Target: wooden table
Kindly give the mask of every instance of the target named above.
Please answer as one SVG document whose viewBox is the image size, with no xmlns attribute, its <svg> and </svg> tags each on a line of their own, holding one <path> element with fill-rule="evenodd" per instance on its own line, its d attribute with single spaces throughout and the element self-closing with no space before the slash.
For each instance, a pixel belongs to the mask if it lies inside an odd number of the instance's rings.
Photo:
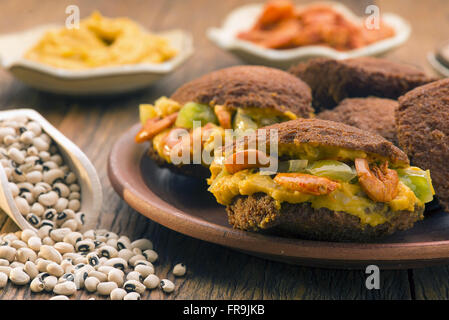
<svg viewBox="0 0 449 320">
<path fill-rule="evenodd" d="M 25 107 L 35 108 L 85 152 L 98 170 L 104 189 L 104 206 L 99 216 L 89 216 L 88 227 L 97 228 L 107 228 L 131 238 L 148 237 L 153 241 L 160 258 L 156 266 L 158 276 L 173 278 L 169 271 L 176 262 L 184 262 L 188 268 L 188 275 L 175 281 L 178 290 L 169 296 L 156 289 L 145 297 L 152 299 L 449 299 L 449 267 L 443 266 L 421 269 L 394 271 L 381 271 L 381 290 L 369 290 L 365 288 L 365 271 L 329 270 L 294 266 L 264 260 L 184 236 L 150 221 L 129 207 L 113 190 L 107 177 L 106 166 L 108 154 L 114 142 L 122 132 L 138 121 L 137 106 L 141 103 L 148 103 L 163 95 L 170 95 L 178 86 L 191 79 L 213 70 L 244 63 L 214 46 L 205 36 L 206 28 L 219 25 L 228 12 L 239 5 L 254 1 L 160 0 L 143 1 L 135 0 L 79 0 L 48 1 L 28 0 L 2 0 L 0 4 L 0 33 L 18 31 L 37 25 L 52 22 L 63 23 L 66 17 L 65 9 L 68 4 L 78 4 L 83 18 L 96 8 L 107 16 L 128 16 L 154 31 L 178 27 L 193 32 L 196 50 L 193 57 L 173 74 L 165 78 L 146 90 L 123 96 L 105 99 L 75 99 L 38 92 L 21 84 L 5 71 L 0 71 L 0 105 L 2 109 Z M 424 55 L 441 41 L 446 40 L 449 23 L 449 2 L 442 0 L 414 1 L 404 0 L 390 1 L 376 1 L 383 12 L 396 12 L 411 22 L 413 29 L 412 38 L 400 48 L 387 55 L 393 59 L 418 65 L 432 73 Z M 0 292 L 0 299 L 47 299 L 50 295 L 40 294 L 31 294 L 30 290 L 10 285 Z M 359 14 L 363 14 L 365 6 L 374 1 L 343 1 L 351 6 Z M 13 230 L 14 226 L 10 220 L 0 216 L 1 231 Z M 86 298 L 92 296 L 79 291 L 75 298 Z"/>
</svg>

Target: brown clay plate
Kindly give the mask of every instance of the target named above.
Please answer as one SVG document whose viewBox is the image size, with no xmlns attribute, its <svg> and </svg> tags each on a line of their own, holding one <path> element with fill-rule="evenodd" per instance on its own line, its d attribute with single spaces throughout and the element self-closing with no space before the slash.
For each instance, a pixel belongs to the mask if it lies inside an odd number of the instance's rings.
<svg viewBox="0 0 449 320">
<path fill-rule="evenodd" d="M 285 238 L 246 232 L 234 229 L 228 225 L 225 209 L 216 203 L 212 195 L 207 192 L 207 186 L 205 182 L 177 175 L 165 169 L 158 168 L 146 155 L 147 145 L 138 145 L 134 143 L 134 136 L 141 125 L 135 125 L 118 139 L 111 151 L 108 163 L 108 175 L 115 190 L 132 208 L 154 221 L 180 233 L 199 239 L 225 246 L 257 256 L 272 260 L 302 265 L 336 268 L 363 268 L 370 264 L 375 264 L 384 268 L 404 268 L 419 267 L 449 262 L 449 214 L 435 209 L 428 213 L 424 221 L 417 223 L 413 229 L 395 234 L 376 243 L 343 243 L 314 241 L 292 238 Z"/>
</svg>

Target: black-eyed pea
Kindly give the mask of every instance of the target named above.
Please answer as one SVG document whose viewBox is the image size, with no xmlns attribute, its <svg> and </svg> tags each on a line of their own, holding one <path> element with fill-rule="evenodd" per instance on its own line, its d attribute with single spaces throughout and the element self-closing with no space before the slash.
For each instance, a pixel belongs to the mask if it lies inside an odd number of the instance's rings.
<svg viewBox="0 0 449 320">
<path fill-rule="evenodd" d="M 144 265 L 140 264 L 135 266 L 134 270 L 138 272 L 145 278 L 149 275 L 152 274 L 154 274 L 154 267 L 149 265 Z"/>
<path fill-rule="evenodd" d="M 54 204 L 54 208 L 57 212 L 61 212 L 66 209 L 67 209 L 68 205 L 68 199 L 61 197 L 57 200 L 57 201 L 55 205 Z"/>
<path fill-rule="evenodd" d="M 140 281 L 133 280 L 129 280 L 124 283 L 123 287 L 128 293 L 131 292 L 136 292 L 140 294 L 142 294 L 145 292 L 146 288 Z"/>
<path fill-rule="evenodd" d="M 80 200 L 81 197 L 79 192 L 71 192 L 69 195 L 68 199 L 71 200 Z"/>
<path fill-rule="evenodd" d="M 68 228 L 57 228 L 59 229 L 55 229 L 50 232 L 50 237 L 56 242 L 62 242 L 65 236 L 72 232 L 72 230 Z"/>
<path fill-rule="evenodd" d="M 62 157 L 58 154 L 53 154 L 55 155 L 52 155 L 50 159 L 51 159 L 51 161 L 55 162 L 58 166 L 62 165 L 63 161 Z"/>
<path fill-rule="evenodd" d="M 9 278 L 11 282 L 17 285 L 24 285 L 30 282 L 30 276 L 25 272 L 24 272 L 22 268 L 18 267 L 14 268 L 12 268 L 9 275 Z"/>
<path fill-rule="evenodd" d="M 172 273 L 177 277 L 181 277 L 185 275 L 186 273 L 186 268 L 185 264 L 181 263 L 174 265 L 174 267 Z"/>
<path fill-rule="evenodd" d="M 57 217 L 57 211 L 55 209 L 51 208 L 50 208 L 46 210 L 45 211 L 43 214 L 43 218 L 50 221 L 55 222 Z"/>
<path fill-rule="evenodd" d="M 94 250 L 95 246 L 94 242 L 93 241 L 89 239 L 85 239 L 85 240 L 80 241 L 75 244 L 75 248 L 77 252 L 90 252 Z"/>
<path fill-rule="evenodd" d="M 38 216 L 31 212 L 27 216 L 26 214 L 26 219 L 32 226 L 36 227 L 40 225 L 41 220 Z"/>
<path fill-rule="evenodd" d="M 86 240 L 87 239 L 95 240 L 96 237 L 95 230 L 91 229 L 84 232 L 83 236 Z"/>
<path fill-rule="evenodd" d="M 151 274 L 147 276 L 143 282 L 143 283 L 147 288 L 151 290 L 156 288 L 158 287 L 160 283 L 160 279 L 155 275 L 153 274 Z"/>
<path fill-rule="evenodd" d="M 77 199 L 72 199 L 74 200 L 69 200 L 68 207 L 70 209 L 74 211 L 79 211 L 81 207 L 81 204 L 79 200 Z"/>
<path fill-rule="evenodd" d="M 72 230 L 73 231 L 75 231 L 79 229 L 79 223 L 75 220 L 77 219 L 69 219 L 65 221 L 64 222 L 61 226 L 63 228 L 68 228 Z"/>
<path fill-rule="evenodd" d="M 55 294 L 68 296 L 72 295 L 76 292 L 77 288 L 74 282 L 70 281 L 66 281 L 61 283 L 56 284 L 53 290 L 53 291 Z"/>
<path fill-rule="evenodd" d="M 115 268 L 111 266 L 108 266 L 102 265 L 97 268 L 97 271 L 101 272 L 107 275 L 108 275 L 109 272 Z"/>
<path fill-rule="evenodd" d="M 35 263 L 30 261 L 28 261 L 25 263 L 24 270 L 30 277 L 32 279 L 36 278 L 39 273 L 39 271 Z"/>
<path fill-rule="evenodd" d="M 106 236 L 102 235 L 97 235 L 95 241 L 102 242 L 102 243 L 106 243 L 107 239 Z"/>
<path fill-rule="evenodd" d="M 142 255 L 145 256 L 146 260 L 152 263 L 153 263 L 158 259 L 158 255 L 156 251 L 149 249 L 142 252 Z"/>
<path fill-rule="evenodd" d="M 74 253 L 75 252 L 75 248 L 74 247 L 71 243 L 63 242 L 58 242 L 54 244 L 54 248 L 59 252 L 62 254 L 70 253 Z"/>
<path fill-rule="evenodd" d="M 9 189 L 13 197 L 17 197 L 18 196 L 20 191 L 19 192 L 19 188 L 15 183 L 9 182 L 8 185 L 9 185 Z"/>
<path fill-rule="evenodd" d="M 10 246 L 18 250 L 18 249 L 22 248 L 27 247 L 27 245 L 24 241 L 20 240 L 13 240 L 10 244 Z"/>
<path fill-rule="evenodd" d="M 59 278 L 60 277 L 64 274 L 64 269 L 58 264 L 54 262 L 51 262 L 51 263 L 47 265 L 47 269 L 46 270 L 49 274 Z"/>
<path fill-rule="evenodd" d="M 64 210 L 58 213 L 57 216 L 57 222 L 58 224 L 62 224 L 64 222 L 69 219 L 74 219 L 75 217 L 76 216 L 74 211 L 70 209 L 64 209 Z"/>
<path fill-rule="evenodd" d="M 127 270 L 128 264 L 124 259 L 120 258 L 111 258 L 103 265 L 107 266 L 111 266 L 115 268 L 117 268 L 123 271 Z"/>
<path fill-rule="evenodd" d="M 14 147 L 10 147 L 8 150 L 8 154 L 7 152 L 8 157 L 18 164 L 20 164 L 24 163 L 25 159 L 24 155 L 18 149 Z"/>
<path fill-rule="evenodd" d="M 58 199 L 58 196 L 56 192 L 52 191 L 50 191 L 50 192 L 39 195 L 38 198 L 39 203 L 43 205 L 43 206 L 50 207 L 55 205 Z"/>
<path fill-rule="evenodd" d="M 131 292 L 127 294 L 126 294 L 123 299 L 124 300 L 141 300 L 141 297 L 139 293 L 135 292 Z"/>
<path fill-rule="evenodd" d="M 30 208 L 31 213 L 35 214 L 37 217 L 42 218 L 45 211 L 45 209 L 40 203 L 36 202 L 32 204 L 31 209 Z"/>
<path fill-rule="evenodd" d="M 51 156 L 49 152 L 45 151 L 39 151 L 39 154 L 38 154 L 40 158 L 43 162 L 49 161 Z"/>
<path fill-rule="evenodd" d="M 135 255 L 128 260 L 130 261 L 128 261 L 131 266 L 135 266 L 139 261 L 143 261 L 147 262 L 145 256 L 141 255 L 143 254 L 138 254 L 136 255 Z"/>
<path fill-rule="evenodd" d="M 9 275 L 12 269 L 10 266 L 0 266 L 0 274 L 3 273 L 7 275 L 9 278 Z"/>
<path fill-rule="evenodd" d="M 16 254 L 17 250 L 15 248 L 8 246 L 0 246 L 0 258 L 8 260 L 10 262 L 14 261 Z"/>
<path fill-rule="evenodd" d="M 70 298 L 64 295 L 57 295 L 55 296 L 54 296 L 48 300 L 70 300 Z"/>
<path fill-rule="evenodd" d="M 77 179 L 75 174 L 72 172 L 68 173 L 65 177 L 65 182 L 70 185 L 71 184 L 75 183 Z"/>
<path fill-rule="evenodd" d="M 47 142 L 43 139 L 41 137 L 37 137 L 33 139 L 33 146 L 35 146 L 40 153 L 43 151 L 48 151 L 50 146 L 48 142 Z"/>
<path fill-rule="evenodd" d="M 149 240 L 144 238 L 133 241 L 131 244 L 132 249 L 136 248 L 141 249 L 139 250 L 144 251 L 148 249 L 153 249 L 153 243 Z"/>
<path fill-rule="evenodd" d="M 26 125 L 27 130 L 28 130 L 34 133 L 35 136 L 40 136 L 42 132 L 42 129 L 40 125 L 37 121 L 29 121 Z"/>
<path fill-rule="evenodd" d="M 72 244 L 74 246 L 79 241 L 83 240 L 83 237 L 81 233 L 79 232 L 71 232 L 65 236 L 63 240 L 64 242 Z"/>
<path fill-rule="evenodd" d="M 135 255 L 131 250 L 127 249 L 121 249 L 118 253 L 118 257 L 122 258 L 123 259 L 128 262 L 130 258 L 134 256 Z"/>
<path fill-rule="evenodd" d="M 175 286 L 173 282 L 167 279 L 162 279 L 160 282 L 160 286 L 161 288 L 164 292 L 169 293 L 173 292 L 175 288 Z"/>
<path fill-rule="evenodd" d="M 78 228 L 81 229 L 84 225 L 86 221 L 85 214 L 86 213 L 81 212 L 77 212 L 75 217 L 75 221 L 76 220 L 78 224 Z"/>
<path fill-rule="evenodd" d="M 75 275 L 71 272 L 66 272 L 68 273 L 65 273 L 58 279 L 58 283 L 63 283 L 61 282 L 69 281 L 74 282 Z"/>
<path fill-rule="evenodd" d="M 37 277 L 36 277 L 31 281 L 30 286 L 30 290 L 35 293 L 38 293 L 43 291 L 45 285 L 43 281 Z"/>
<path fill-rule="evenodd" d="M 118 240 L 117 241 L 117 249 L 120 250 L 127 249 L 131 249 L 131 242 L 129 238 L 125 236 L 120 236 Z"/>
<path fill-rule="evenodd" d="M 124 298 L 127 294 L 126 290 L 125 290 L 121 288 L 115 288 L 110 294 L 110 299 L 113 300 L 123 300 Z"/>
<path fill-rule="evenodd" d="M 41 195 L 46 193 L 47 191 L 47 189 L 42 185 L 36 184 L 35 188 L 34 186 L 31 192 L 34 198 L 36 199 Z"/>
<path fill-rule="evenodd" d="M 62 260 L 62 256 L 54 247 L 47 245 L 42 245 L 39 254 L 45 259 L 50 260 L 59 264 L 60 264 Z"/>
<path fill-rule="evenodd" d="M 53 190 L 58 193 L 58 195 L 62 198 L 66 198 L 70 195 L 70 191 L 69 187 L 65 184 L 60 182 L 54 183 Z"/>
<path fill-rule="evenodd" d="M 135 271 L 130 271 L 126 276 L 126 281 L 135 280 L 133 281 L 143 282 L 144 278 L 139 272 Z"/>
<path fill-rule="evenodd" d="M 69 186 L 70 191 L 74 191 L 79 192 L 81 190 L 79 185 L 75 183 L 71 184 Z"/>
<path fill-rule="evenodd" d="M 55 244 L 55 242 L 51 237 L 47 236 L 48 237 L 44 237 L 42 240 L 42 244 L 44 245 L 48 245 L 51 246 Z"/>
<path fill-rule="evenodd" d="M 74 271 L 74 267 L 71 260 L 65 259 L 61 261 L 61 266 L 63 269 L 65 274 L 66 273 L 72 273 Z"/>
<path fill-rule="evenodd" d="M 20 213 L 25 216 L 30 213 L 30 207 L 28 202 L 25 198 L 18 196 L 14 198 L 15 203 Z"/>
<path fill-rule="evenodd" d="M 35 264 L 37 268 L 40 273 L 46 273 L 46 271 L 48 264 L 50 264 L 52 261 L 41 258 L 37 258 L 35 262 Z"/>
<path fill-rule="evenodd" d="M 24 269 L 24 263 L 17 261 L 15 261 L 11 263 L 10 266 L 12 268 L 19 268 Z"/>
<path fill-rule="evenodd" d="M 110 238 L 112 239 L 108 239 L 106 243 L 106 245 L 110 246 L 114 248 L 117 248 L 117 239 Z"/>
<path fill-rule="evenodd" d="M 118 287 L 122 287 L 124 283 L 125 274 L 124 273 L 122 270 L 113 268 L 115 269 L 110 270 L 107 276 L 107 280 L 110 281 L 117 283 Z"/>
<path fill-rule="evenodd" d="M 0 266 L 9 266 L 10 262 L 8 260 L 4 259 L 0 259 Z"/>
<path fill-rule="evenodd" d="M 27 242 L 29 248 L 35 251 L 39 251 L 42 245 L 42 241 L 40 237 L 38 236 L 33 236 L 29 238 Z"/>
<path fill-rule="evenodd" d="M 105 257 L 101 257 L 100 259 L 99 257 L 99 265 L 97 267 L 104 265 L 108 260 L 109 259 Z"/>
<path fill-rule="evenodd" d="M 75 272 L 74 282 L 78 290 L 84 287 L 85 281 L 88 277 L 88 272 L 84 270 L 79 270 Z"/>
<path fill-rule="evenodd" d="M 40 171 L 34 170 L 27 173 L 26 174 L 26 178 L 28 182 L 35 184 L 42 181 L 43 177 L 42 173 Z"/>
<path fill-rule="evenodd" d="M 97 289 L 97 287 L 100 282 L 100 280 L 96 277 L 88 277 L 84 282 L 84 286 L 87 291 L 90 292 L 95 292 Z"/>
<path fill-rule="evenodd" d="M 118 251 L 113 247 L 108 245 L 104 245 L 98 249 L 98 252 L 100 256 L 109 259 L 118 257 Z"/>
<path fill-rule="evenodd" d="M 109 282 L 102 282 L 98 284 L 97 289 L 97 293 L 101 295 L 107 296 L 110 295 L 112 291 L 118 287 L 116 283 L 111 281 L 107 281 Z"/>
<path fill-rule="evenodd" d="M 30 261 L 35 262 L 37 258 L 37 254 L 31 249 L 27 247 L 23 247 L 18 249 L 16 254 L 16 258 L 19 262 L 24 263 L 27 261 Z"/>
<path fill-rule="evenodd" d="M 93 277 L 97 278 L 100 282 L 106 282 L 108 280 L 108 276 L 101 272 L 95 270 L 88 273 L 89 277 Z"/>
<path fill-rule="evenodd" d="M 12 169 L 11 173 L 11 177 L 14 182 L 25 182 L 26 180 L 26 176 L 20 169 L 16 167 L 17 168 Z"/>
</svg>

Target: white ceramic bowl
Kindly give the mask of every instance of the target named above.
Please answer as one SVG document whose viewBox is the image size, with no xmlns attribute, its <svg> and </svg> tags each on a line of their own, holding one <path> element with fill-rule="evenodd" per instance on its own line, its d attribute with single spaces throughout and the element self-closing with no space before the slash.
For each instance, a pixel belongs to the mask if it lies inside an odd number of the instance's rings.
<svg viewBox="0 0 449 320">
<path fill-rule="evenodd" d="M 59 131 L 37 112 L 31 109 L 12 109 L 14 110 L 0 111 L 0 120 L 9 119 L 18 116 L 24 116 L 39 123 L 45 133 L 49 135 L 57 145 L 60 152 L 65 162 L 77 176 L 79 184 L 81 188 L 81 196 L 82 198 L 80 211 L 84 212 L 87 220 L 91 216 L 96 216 L 101 209 L 103 195 L 100 180 L 94 166 L 83 152 L 72 142 Z M 22 229 L 30 229 L 35 230 L 26 220 L 19 211 L 9 188 L 7 176 L 2 166 L 0 164 L 0 208 L 10 216 L 13 221 Z"/>
<path fill-rule="evenodd" d="M 24 54 L 49 30 L 62 27 L 58 25 L 44 25 L 22 32 L 0 36 L 0 57 L 3 68 L 7 69 L 18 79 L 32 87 L 45 91 L 64 94 L 77 95 L 101 95 L 123 93 L 139 89 L 148 86 L 157 80 L 173 71 L 191 56 L 193 52 L 193 40 L 190 34 L 181 30 L 173 30 L 157 34 L 167 38 L 172 46 L 178 50 L 178 54 L 173 58 L 161 64 L 152 64 L 146 63 L 120 66 L 102 67 L 85 70 L 70 70 L 58 68 L 25 59 Z"/>
<path fill-rule="evenodd" d="M 267 49 L 247 41 L 236 38 L 239 32 L 249 30 L 253 25 L 261 13 L 263 8 L 263 4 L 250 4 L 238 8 L 231 12 L 226 18 L 221 28 L 211 28 L 207 30 L 207 35 L 211 41 L 223 49 L 229 51 L 250 63 L 264 65 L 281 68 L 286 68 L 294 64 L 307 59 L 315 57 L 326 57 L 336 59 L 342 59 L 366 56 L 373 56 L 378 55 L 399 46 L 407 40 L 411 32 L 411 27 L 407 22 L 397 15 L 390 13 L 382 14 L 382 19 L 395 30 L 395 36 L 377 42 L 362 48 L 343 52 L 324 46 L 304 46 L 296 48 L 283 50 Z M 340 3 L 332 2 L 320 2 L 312 4 L 326 4 L 341 12 L 352 21 L 361 21 L 361 18 L 354 15 L 350 9 Z"/>
</svg>

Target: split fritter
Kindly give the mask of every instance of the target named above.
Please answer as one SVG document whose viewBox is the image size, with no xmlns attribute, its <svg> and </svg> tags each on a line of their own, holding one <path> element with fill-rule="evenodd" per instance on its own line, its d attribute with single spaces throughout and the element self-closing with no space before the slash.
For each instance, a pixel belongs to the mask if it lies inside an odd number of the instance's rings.
<svg viewBox="0 0 449 320">
<path fill-rule="evenodd" d="M 413 164 L 430 170 L 437 197 L 446 210 L 449 211 L 449 168 L 448 164 L 449 154 L 449 79 L 444 79 L 417 88 L 407 93 L 399 99 L 399 107 L 396 114 L 397 128 L 397 133 L 400 147 L 408 154 L 412 163 Z"/>
<path fill-rule="evenodd" d="M 216 153 L 216 159 L 210 168 L 211 174 L 209 191 L 213 193 L 219 203 L 226 205 L 229 223 L 236 228 L 249 231 L 266 232 L 284 236 L 297 236 L 309 239 L 335 241 L 367 241 L 412 227 L 416 221 L 423 219 L 424 204 L 432 200 L 433 192 L 428 172 L 415 167 L 410 167 L 407 155 L 381 136 L 341 123 L 317 119 L 298 119 L 262 128 L 254 135 L 223 148 L 222 153 Z M 235 165 L 228 159 L 235 159 L 239 152 L 251 153 L 250 145 L 257 139 L 265 137 L 268 142 L 270 129 L 277 130 L 279 162 L 277 171 L 264 173 L 261 165 L 243 164 Z"/>
<path fill-rule="evenodd" d="M 395 117 L 395 111 L 398 106 L 398 102 L 395 100 L 372 97 L 366 98 L 348 98 L 343 100 L 338 106 L 331 110 L 326 110 L 318 114 L 316 118 L 344 123 L 372 133 L 378 134 L 397 145 Z"/>
<path fill-rule="evenodd" d="M 312 88 L 313 101 L 313 105 L 317 111 L 332 108 L 345 98 L 375 96 L 384 98 L 395 99 L 414 88 L 436 80 L 415 67 L 386 60 L 372 57 L 357 58 L 341 60 L 336 60 L 325 58 L 316 58 L 292 67 L 289 72 L 295 75 L 307 83 Z"/>
</svg>

